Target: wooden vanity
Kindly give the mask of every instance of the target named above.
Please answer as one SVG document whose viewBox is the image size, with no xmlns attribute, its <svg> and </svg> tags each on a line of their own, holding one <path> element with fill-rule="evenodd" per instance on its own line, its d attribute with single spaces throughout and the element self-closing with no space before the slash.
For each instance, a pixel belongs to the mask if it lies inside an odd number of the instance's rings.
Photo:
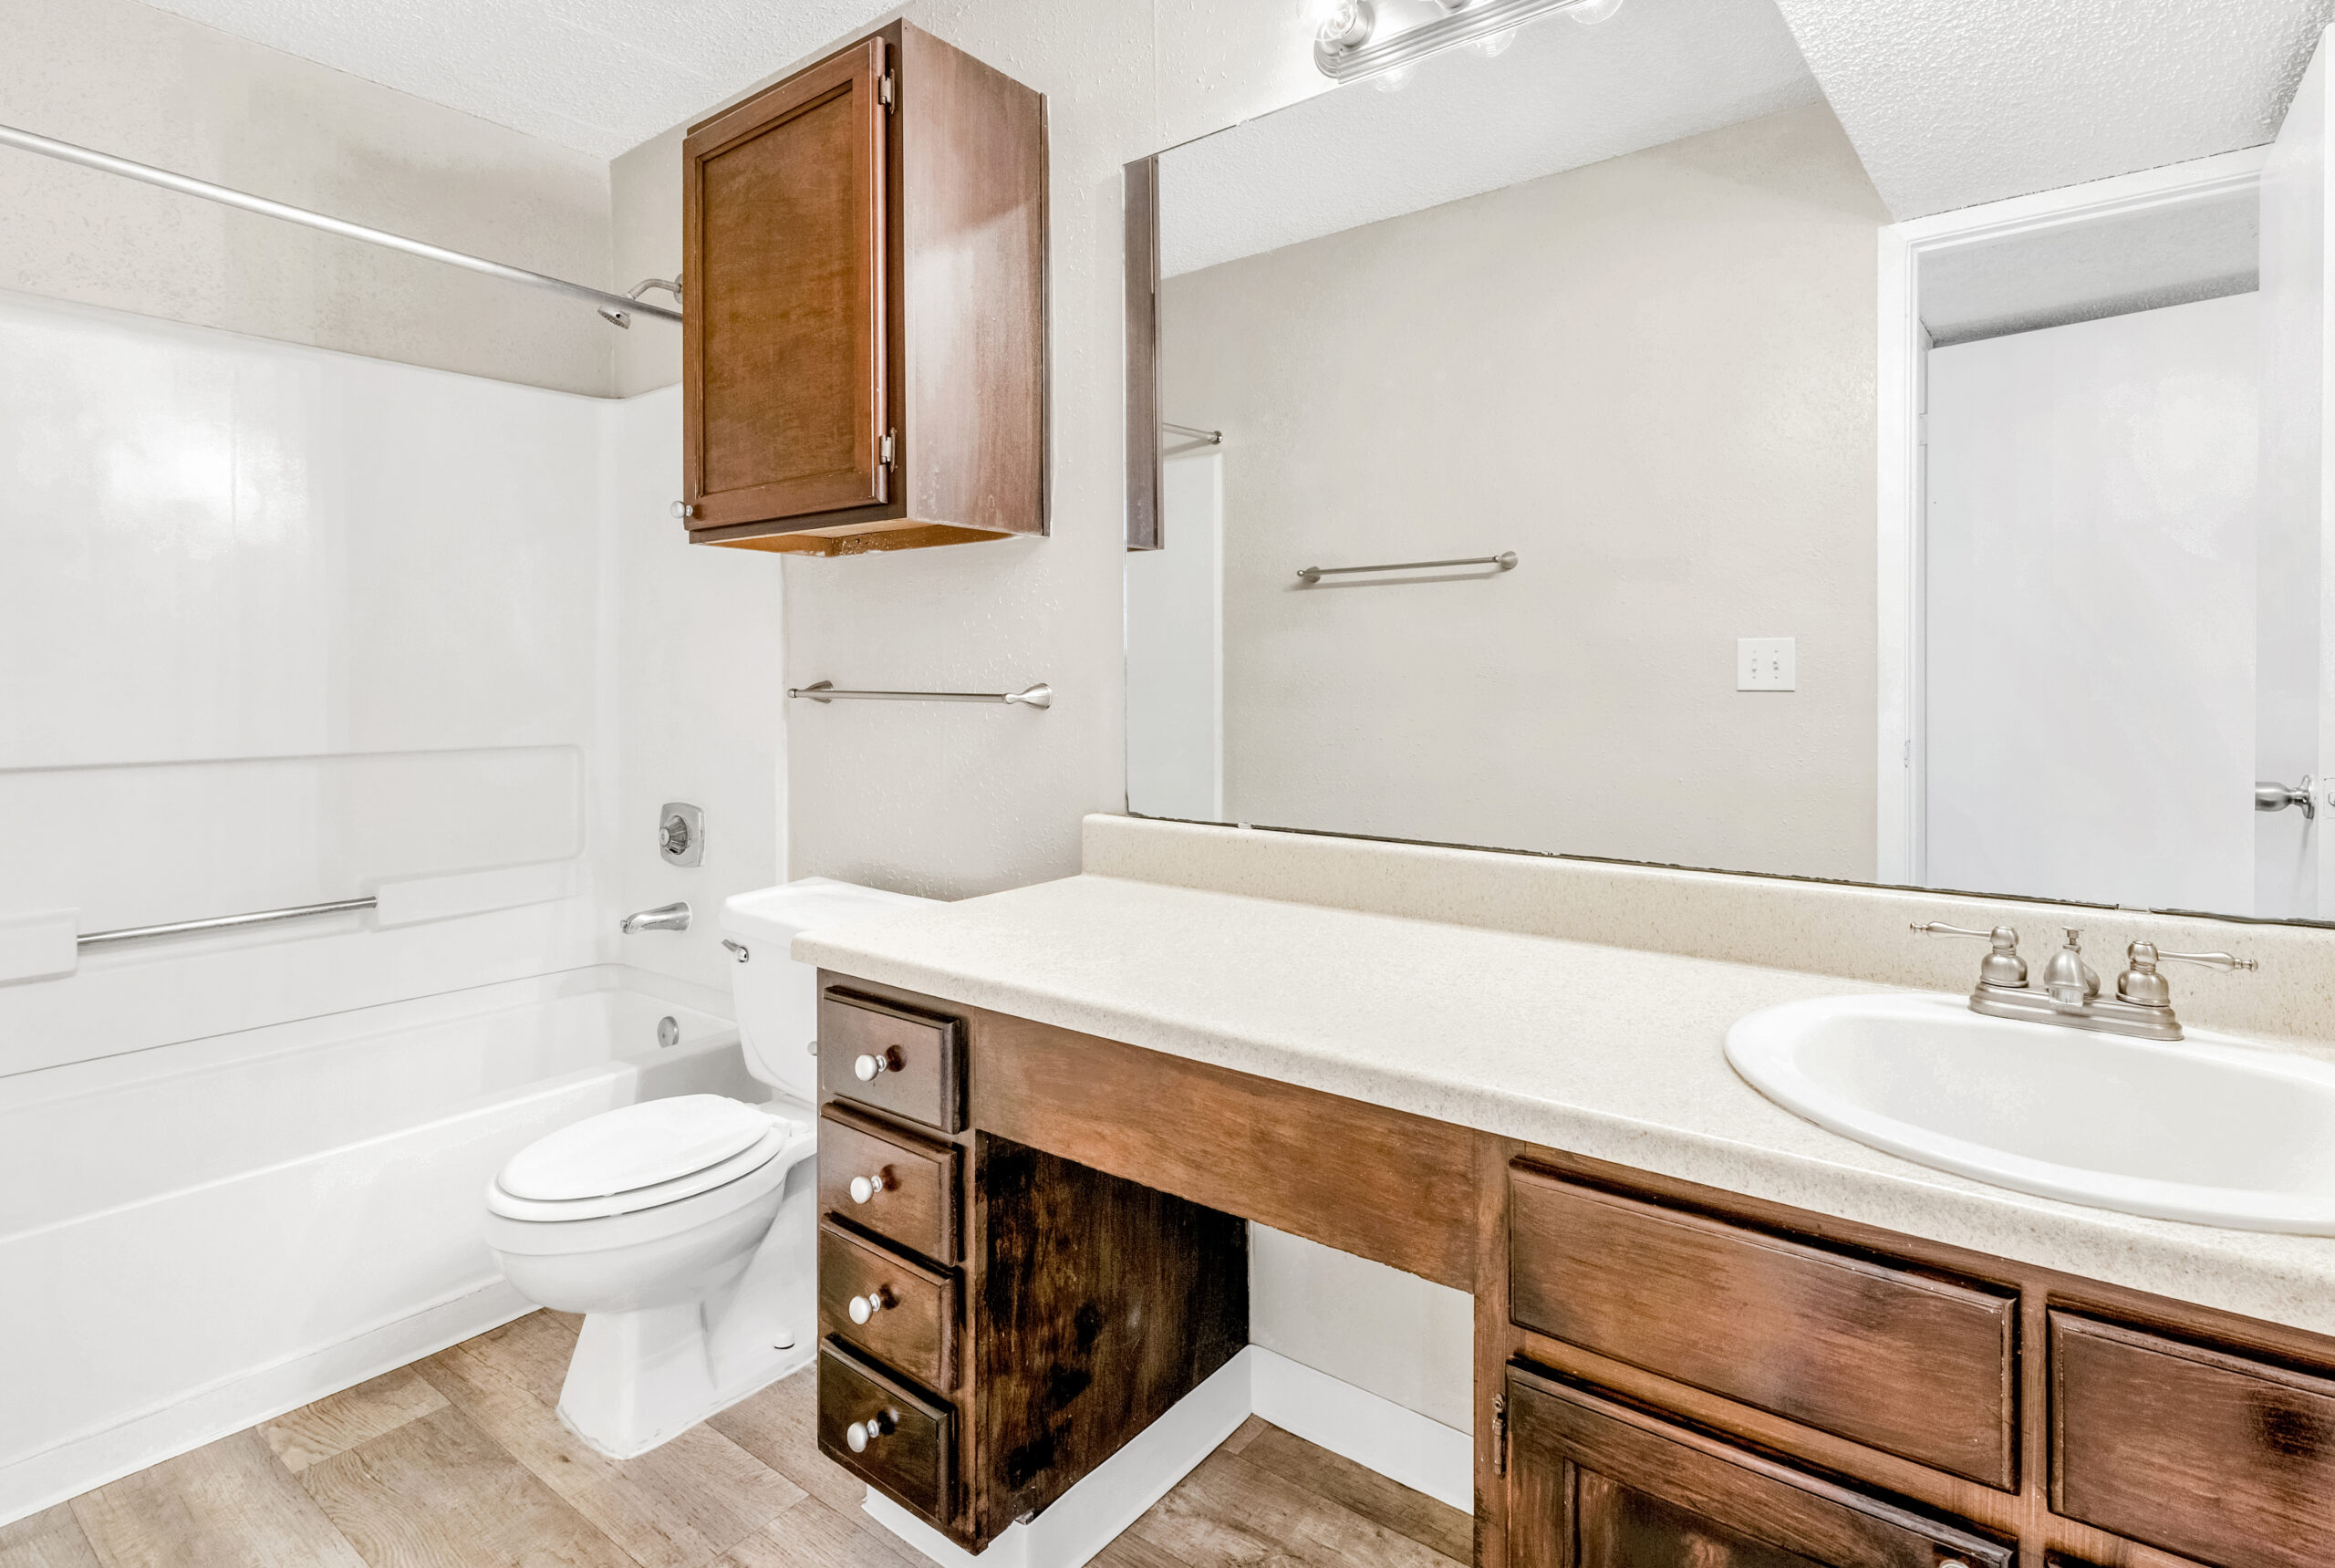
<svg viewBox="0 0 2335 1568">
<path fill-rule="evenodd" d="M 1048 1504 L 1236 1354 L 1247 1340 L 1246 1219 L 1474 1293 L 1477 1562 L 1526 1568 L 2301 1568 L 2335 1563 L 2335 1340 L 1670 1179 L 1175 1056 L 822 971 L 819 1438 L 823 1451 L 970 1550 Z"/>
</svg>

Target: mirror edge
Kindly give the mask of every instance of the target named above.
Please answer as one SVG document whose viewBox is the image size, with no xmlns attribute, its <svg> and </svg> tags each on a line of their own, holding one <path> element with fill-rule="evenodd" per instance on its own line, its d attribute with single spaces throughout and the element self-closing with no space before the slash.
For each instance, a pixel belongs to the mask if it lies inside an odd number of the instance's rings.
<svg viewBox="0 0 2335 1568">
<path fill-rule="evenodd" d="M 1163 484 L 1158 367 L 1158 310 L 1160 217 L 1158 195 L 1158 156 L 1154 153 L 1124 165 L 1126 406 L 1126 549 L 1145 552 L 1163 548 L 1161 493 Z"/>
</svg>

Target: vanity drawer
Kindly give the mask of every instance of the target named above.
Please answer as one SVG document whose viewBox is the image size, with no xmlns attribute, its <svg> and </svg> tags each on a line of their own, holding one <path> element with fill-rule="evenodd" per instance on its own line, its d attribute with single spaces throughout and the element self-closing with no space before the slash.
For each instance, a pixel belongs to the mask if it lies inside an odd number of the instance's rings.
<svg viewBox="0 0 2335 1568">
<path fill-rule="evenodd" d="M 818 1155 L 820 1207 L 927 1257 L 944 1262 L 958 1262 L 959 1150 L 952 1145 L 880 1126 L 832 1104 L 822 1111 Z"/>
<path fill-rule="evenodd" d="M 948 1519 L 951 1496 L 955 1414 L 949 1406 L 920 1394 L 831 1339 L 821 1345 L 818 1369 L 817 1440 L 820 1451 L 906 1505 L 938 1523 Z M 857 1451 L 852 1447 L 853 1427 L 858 1427 L 865 1440 Z"/>
<path fill-rule="evenodd" d="M 877 1244 L 854 1238 L 831 1222 L 822 1222 L 819 1241 L 817 1285 L 821 1329 L 918 1381 L 945 1392 L 955 1386 L 957 1284 L 953 1277 L 912 1262 Z M 854 1303 L 864 1303 L 865 1321 L 855 1319 Z"/>
<path fill-rule="evenodd" d="M 2051 1508 L 2064 1516 L 2223 1568 L 2325 1568 L 2335 1532 L 2335 1381 L 2057 1311 L 2050 1314 Z"/>
<path fill-rule="evenodd" d="M 1510 1168 L 1510 1281 L 1511 1317 L 1520 1327 L 1903 1458 L 2004 1490 L 2016 1489 L 2016 1293 L 1980 1284 L 1963 1282 L 1575 1184 L 1520 1165 Z"/>
<path fill-rule="evenodd" d="M 822 1087 L 829 1094 L 952 1134 L 963 1127 L 964 1028 L 960 1020 L 897 1004 L 831 986 L 821 994 L 819 1012 L 819 1072 Z"/>
</svg>

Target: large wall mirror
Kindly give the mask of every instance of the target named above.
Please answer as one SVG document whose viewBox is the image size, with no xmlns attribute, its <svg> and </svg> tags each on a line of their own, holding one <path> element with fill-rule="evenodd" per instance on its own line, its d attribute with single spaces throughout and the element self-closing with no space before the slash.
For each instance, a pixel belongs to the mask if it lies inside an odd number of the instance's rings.
<svg viewBox="0 0 2335 1568">
<path fill-rule="evenodd" d="M 2064 8 L 2053 26 L 1967 16 L 1955 26 L 2035 33 L 1941 43 L 1903 7 L 1766 0 L 1599 0 L 1428 52 L 1471 7 L 1385 0 L 1324 24 L 1378 31 L 1344 57 L 1356 78 L 1130 169 L 1130 544 L 1126 570 L 1129 805 L 1136 814 L 2260 918 L 2335 917 L 2335 862 L 2321 875 L 2335 721 L 2324 449 L 2325 93 L 2313 5 L 2266 2 L 2253 24 L 2159 51 L 2112 34 L 2188 14 L 2172 5 Z M 1413 33 L 1416 59 L 1375 74 L 1364 55 Z"/>
</svg>

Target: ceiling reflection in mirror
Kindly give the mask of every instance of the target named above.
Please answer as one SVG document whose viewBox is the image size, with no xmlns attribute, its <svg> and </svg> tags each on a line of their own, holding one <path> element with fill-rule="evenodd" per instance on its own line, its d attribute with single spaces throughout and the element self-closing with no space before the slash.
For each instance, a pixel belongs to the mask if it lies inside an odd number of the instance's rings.
<svg viewBox="0 0 2335 1568">
<path fill-rule="evenodd" d="M 1630 0 L 1594 21 L 1560 10 L 1165 152 L 1157 161 L 1158 547 L 1126 557 L 1129 808 L 1143 815 L 2275 919 L 2335 915 L 2335 862 L 2321 879 L 2321 730 L 2335 745 L 2321 625 L 2328 453 L 2322 448 L 2326 66 L 2311 68 L 2324 0 L 2279 0 L 2170 56 L 2151 31 L 2187 14 L 2154 0 L 2036 25 L 1922 0 L 1896 8 L 1808 0 Z M 1437 0 L 1384 0 L 1378 33 L 1448 19 Z M 1942 46 L 1928 12 L 1969 22 Z"/>
</svg>

